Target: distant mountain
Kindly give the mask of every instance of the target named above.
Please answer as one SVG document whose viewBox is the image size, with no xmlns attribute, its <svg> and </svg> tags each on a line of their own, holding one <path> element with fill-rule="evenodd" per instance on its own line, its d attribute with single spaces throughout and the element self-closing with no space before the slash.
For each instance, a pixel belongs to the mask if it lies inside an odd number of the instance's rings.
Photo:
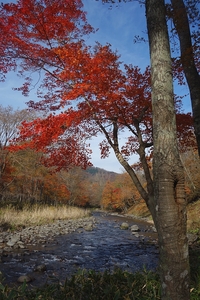
<svg viewBox="0 0 200 300">
<path fill-rule="evenodd" d="M 100 177 L 104 179 L 106 181 L 111 180 L 109 181 L 114 181 L 119 174 L 115 172 L 109 171 L 106 170 L 101 168 L 95 167 L 88 167 L 85 171 L 90 177 L 90 174 L 93 178 L 94 176 L 93 180 L 94 179 L 96 178 L 95 177 L 99 179 Z"/>
</svg>

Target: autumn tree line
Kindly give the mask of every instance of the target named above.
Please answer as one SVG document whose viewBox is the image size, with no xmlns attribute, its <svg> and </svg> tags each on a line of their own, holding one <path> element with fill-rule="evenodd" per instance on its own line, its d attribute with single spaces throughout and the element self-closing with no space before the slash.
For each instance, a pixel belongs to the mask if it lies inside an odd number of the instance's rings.
<svg viewBox="0 0 200 300">
<path fill-rule="evenodd" d="M 45 154 L 40 151 L 32 149 L 21 149 L 16 151 L 10 150 L 10 145 L 14 139 L 18 136 L 20 124 L 25 120 L 33 118 L 33 113 L 26 110 L 14 110 L 11 106 L 6 107 L 0 106 L 0 155 L 1 159 L 0 170 L 0 196 L 1 198 L 0 205 L 4 206 L 11 205 L 21 208 L 25 205 L 40 204 L 49 204 L 56 205 L 63 204 L 75 206 L 97 208 L 121 212 L 126 212 L 133 205 L 143 200 L 127 173 L 123 172 L 120 174 L 93 167 L 86 168 L 86 170 L 79 167 L 73 167 L 69 170 L 63 170 L 55 171 L 53 167 L 46 166 L 43 162 Z M 184 164 L 186 184 L 186 190 L 188 202 L 194 201 L 200 197 L 200 182 L 199 178 L 200 170 L 200 165 L 197 152 L 192 149 L 182 153 L 182 159 Z M 135 165 L 138 176 L 145 187 L 144 174 L 140 165 Z M 151 168 L 151 161 L 148 166 Z"/>
<path fill-rule="evenodd" d="M 25 120 L 31 119 L 34 116 L 26 110 L 14 110 L 11 106 L 5 107 L 0 106 L 0 143 L 1 147 L 0 152 L 1 161 L 0 170 L 0 195 L 1 199 L 0 204 L 2 206 L 13 205 L 21 209 L 24 205 L 41 204 L 51 204 L 56 205 L 63 204 L 75 206 L 101 208 L 123 211 L 125 208 L 130 207 L 136 199 L 137 192 L 132 185 L 126 173 L 118 174 L 93 167 L 89 167 L 85 170 L 79 167 L 72 167 L 69 171 L 61 170 L 56 173 L 52 167 L 45 166 L 43 159 L 45 154 L 40 151 L 38 152 L 32 149 L 23 149 L 16 151 L 10 150 L 10 144 L 13 139 L 17 137 L 19 133 L 18 129 L 21 123 Z"/>
</svg>

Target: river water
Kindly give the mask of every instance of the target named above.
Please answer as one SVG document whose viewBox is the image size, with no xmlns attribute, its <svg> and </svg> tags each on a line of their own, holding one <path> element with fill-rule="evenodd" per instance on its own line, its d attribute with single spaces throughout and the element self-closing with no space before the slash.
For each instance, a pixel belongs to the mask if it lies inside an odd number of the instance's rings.
<svg viewBox="0 0 200 300">
<path fill-rule="evenodd" d="M 95 213 L 96 225 L 92 231 L 87 231 L 80 229 L 73 233 L 57 236 L 54 241 L 46 246 L 40 245 L 26 251 L 19 250 L 4 256 L 1 263 L 1 271 L 5 277 L 4 281 L 9 284 L 17 282 L 17 278 L 22 275 L 29 274 L 34 278 L 30 285 L 37 286 L 56 280 L 63 282 L 65 278 L 70 276 L 80 269 L 90 269 L 98 271 L 102 271 L 107 270 L 112 271 L 117 267 L 132 272 L 141 270 L 145 267 L 148 270 L 155 270 L 158 262 L 158 254 L 156 238 L 156 234 L 153 230 L 152 225 L 144 221 L 137 220 L 127 217 L 123 217 L 116 215 L 110 215 L 99 213 Z M 130 230 L 121 230 L 120 226 L 122 222 L 128 222 L 129 226 L 136 224 L 139 226 L 140 230 L 137 235 L 132 234 Z M 46 272 L 34 272 L 35 267 L 42 264 L 46 266 Z"/>
</svg>

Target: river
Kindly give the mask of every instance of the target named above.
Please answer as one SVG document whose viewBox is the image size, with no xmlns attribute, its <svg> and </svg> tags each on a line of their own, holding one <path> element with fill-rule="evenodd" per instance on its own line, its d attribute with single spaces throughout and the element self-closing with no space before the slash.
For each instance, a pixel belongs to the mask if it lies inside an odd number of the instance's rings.
<svg viewBox="0 0 200 300">
<path fill-rule="evenodd" d="M 1 264 L 1 271 L 5 277 L 4 282 L 8 284 L 17 282 L 17 278 L 22 275 L 28 274 L 34 279 L 30 284 L 36 286 L 56 280 L 63 282 L 67 276 L 70 276 L 80 269 L 90 269 L 98 271 L 102 271 L 107 270 L 112 271 L 117 267 L 130 272 L 141 271 L 144 267 L 148 270 L 155 270 L 158 262 L 157 236 L 153 229 L 152 225 L 144 221 L 134 219 L 129 217 L 125 217 L 95 212 L 94 216 L 96 220 L 96 225 L 92 231 L 86 231 L 81 228 L 74 232 L 66 235 L 59 235 L 50 243 L 45 246 L 40 245 L 24 251 L 20 250 L 9 253 L 2 258 Z M 132 234 L 130 229 L 126 230 L 122 230 L 120 226 L 122 222 L 126 222 L 130 225 L 137 224 L 140 230 L 137 234 Z M 45 265 L 47 269 L 43 272 L 38 272 L 34 271 L 37 265 Z"/>
</svg>

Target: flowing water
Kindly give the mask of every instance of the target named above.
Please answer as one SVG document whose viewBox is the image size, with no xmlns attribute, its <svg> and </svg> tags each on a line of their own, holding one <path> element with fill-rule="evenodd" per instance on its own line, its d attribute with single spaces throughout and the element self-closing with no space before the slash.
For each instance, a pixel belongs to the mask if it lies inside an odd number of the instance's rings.
<svg viewBox="0 0 200 300">
<path fill-rule="evenodd" d="M 24 251 L 20 250 L 10 253 L 6 256 L 2 256 L 1 271 L 5 278 L 5 283 L 10 283 L 17 282 L 17 278 L 21 275 L 30 274 L 34 279 L 30 285 L 38 286 L 48 281 L 57 280 L 64 281 L 66 277 L 71 275 L 81 269 L 92 269 L 97 271 L 112 270 L 117 267 L 132 272 L 142 270 L 144 267 L 148 270 L 156 270 L 158 259 L 158 253 L 156 239 L 156 234 L 153 230 L 151 224 L 146 222 L 126 217 L 121 217 L 117 215 L 108 215 L 100 213 L 93 213 L 97 223 L 92 232 L 80 229 L 73 233 L 57 236 L 54 241 L 44 247 L 44 245 L 35 246 Z M 129 226 L 137 224 L 141 230 L 136 235 L 132 234 L 130 230 L 121 230 L 120 226 L 122 222 L 128 222 Z M 46 265 L 46 272 L 34 272 L 35 267 L 42 264 Z"/>
</svg>

